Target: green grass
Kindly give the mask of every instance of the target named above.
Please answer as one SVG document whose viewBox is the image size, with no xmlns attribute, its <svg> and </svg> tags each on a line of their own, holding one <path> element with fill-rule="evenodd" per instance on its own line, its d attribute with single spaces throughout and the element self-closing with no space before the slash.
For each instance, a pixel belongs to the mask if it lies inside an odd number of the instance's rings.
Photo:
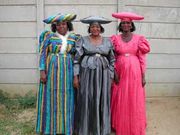
<svg viewBox="0 0 180 135">
<path fill-rule="evenodd" d="M 17 95 L 15 99 L 10 99 L 8 94 L 3 92 L 0 89 L 0 135 L 35 135 L 35 117 L 36 111 L 35 107 L 36 101 L 36 96 L 31 93 L 29 93 L 23 97 Z"/>
<path fill-rule="evenodd" d="M 25 122 L 20 122 L 16 120 L 17 119 L 11 116 L 7 116 L 6 118 L 0 120 L 0 134 L 5 135 L 9 135 L 13 134 L 18 135 L 34 135 L 35 127 L 34 123 L 33 121 Z"/>
</svg>

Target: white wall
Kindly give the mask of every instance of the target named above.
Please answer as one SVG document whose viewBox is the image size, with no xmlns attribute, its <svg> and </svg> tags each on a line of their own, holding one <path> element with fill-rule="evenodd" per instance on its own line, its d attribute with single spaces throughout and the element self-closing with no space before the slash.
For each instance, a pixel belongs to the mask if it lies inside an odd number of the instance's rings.
<svg viewBox="0 0 180 135">
<path fill-rule="evenodd" d="M 16 93 L 23 94 L 30 90 L 36 90 L 37 88 L 38 72 L 37 67 L 38 63 L 37 58 L 37 17 L 36 19 L 37 11 L 37 5 L 35 0 L 0 0 L 0 57 L 0 89 L 10 93 Z"/>
<path fill-rule="evenodd" d="M 151 52 L 148 56 L 148 66 L 146 78 L 148 82 L 147 87 L 147 96 L 151 97 L 154 96 L 180 96 L 180 63 L 178 59 L 180 58 L 180 0 L 128 0 L 54 0 L 0 0 L 0 78 L 0 89 L 13 93 L 18 93 L 23 94 L 30 90 L 37 91 L 39 74 L 38 69 L 38 54 L 37 50 L 38 42 L 38 35 L 45 29 L 49 29 L 49 25 L 43 25 L 42 20 L 50 15 L 62 12 L 76 13 L 78 16 L 74 23 L 75 31 L 80 34 L 85 35 L 87 34 L 87 25 L 79 23 L 79 20 L 90 15 L 98 15 L 103 16 L 112 20 L 111 24 L 104 25 L 105 31 L 104 36 L 109 36 L 118 32 L 116 30 L 118 24 L 117 20 L 111 17 L 111 12 L 124 11 L 131 11 L 145 16 L 145 20 L 138 22 L 134 22 L 137 28 L 136 33 L 145 35 L 151 43 Z"/>
<path fill-rule="evenodd" d="M 138 30 L 137 28 L 137 33 L 141 33 L 147 37 L 151 44 L 151 52 L 148 56 L 147 61 L 148 59 L 148 64 L 147 75 L 146 77 L 148 82 L 147 89 L 147 96 L 180 96 L 180 64 L 179 60 L 180 56 L 180 30 L 179 32 L 180 26 L 180 0 L 149 0 L 151 1 L 143 0 L 129 0 L 124 2 L 122 7 L 128 11 L 132 11 L 136 12 L 145 16 L 145 20 L 142 22 L 137 24 Z"/>
</svg>

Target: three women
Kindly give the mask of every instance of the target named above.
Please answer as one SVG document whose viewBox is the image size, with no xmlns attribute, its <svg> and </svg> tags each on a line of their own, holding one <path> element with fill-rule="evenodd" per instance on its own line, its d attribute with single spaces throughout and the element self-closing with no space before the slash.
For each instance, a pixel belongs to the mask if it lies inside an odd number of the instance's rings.
<svg viewBox="0 0 180 135">
<path fill-rule="evenodd" d="M 52 28 L 56 28 L 59 33 L 52 33 L 47 31 L 42 34 L 40 40 L 40 61 L 41 79 L 38 100 L 38 108 L 37 131 L 46 134 L 55 134 L 59 133 L 68 134 L 72 134 L 73 117 L 74 109 L 74 95 L 72 83 L 74 86 L 77 90 L 77 103 L 75 111 L 75 133 L 79 135 L 105 135 L 110 134 L 111 130 L 110 121 L 110 114 L 111 114 L 112 128 L 114 128 L 117 135 L 145 135 L 146 120 L 145 111 L 145 93 L 144 89 L 145 81 L 145 69 L 146 65 L 145 56 L 150 50 L 149 44 L 146 39 L 142 36 L 132 33 L 136 29 L 132 20 L 140 20 L 144 17 L 132 13 L 124 12 L 122 13 L 114 13 L 112 16 L 121 20 L 118 31 L 123 33 L 119 35 L 113 35 L 110 40 L 101 36 L 104 31 L 102 25 L 111 22 L 103 17 L 92 16 L 81 20 L 81 22 L 89 24 L 88 32 L 89 36 L 82 37 L 75 43 L 77 38 L 75 34 L 67 34 L 68 24 L 76 17 L 72 15 L 67 16 L 67 14 L 59 17 L 55 16 L 47 19 L 44 21 L 49 23 L 48 19 L 51 20 Z M 76 51 L 74 59 L 74 66 L 72 63 L 72 54 Z M 111 83 L 114 78 L 112 93 L 110 93 Z M 111 97 L 111 113 L 110 111 L 110 95 Z M 74 67 L 74 81 L 73 78 L 73 65 Z M 115 75 L 114 72 L 114 60 L 115 62 Z M 60 26 L 65 24 L 67 28 Z M 66 20 L 61 20 L 63 18 Z M 113 44 L 112 47 L 111 40 Z"/>
</svg>

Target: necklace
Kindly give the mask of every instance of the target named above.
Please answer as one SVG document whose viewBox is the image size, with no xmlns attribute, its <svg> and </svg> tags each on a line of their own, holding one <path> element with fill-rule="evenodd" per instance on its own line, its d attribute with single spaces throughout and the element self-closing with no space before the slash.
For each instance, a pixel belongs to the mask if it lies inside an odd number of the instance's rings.
<svg viewBox="0 0 180 135">
<path fill-rule="evenodd" d="M 124 34 L 122 34 L 121 37 L 124 42 L 129 42 L 132 38 L 132 33 L 126 35 Z"/>
</svg>

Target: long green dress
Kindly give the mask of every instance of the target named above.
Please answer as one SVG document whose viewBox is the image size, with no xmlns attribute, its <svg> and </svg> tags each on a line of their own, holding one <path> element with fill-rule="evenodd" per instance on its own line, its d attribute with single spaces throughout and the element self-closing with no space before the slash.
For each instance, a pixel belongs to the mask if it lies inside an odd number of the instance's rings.
<svg viewBox="0 0 180 135">
<path fill-rule="evenodd" d="M 49 31 L 44 31 L 40 37 L 40 43 L 39 47 L 40 57 L 39 70 L 45 70 L 47 75 L 47 80 L 46 84 L 40 82 L 37 103 L 37 116 L 36 133 L 51 134 L 64 134 L 68 135 L 72 134 L 73 126 L 74 104 L 74 100 L 73 77 L 73 63 L 72 59 L 75 49 L 74 50 L 76 35 L 72 33 L 68 34 L 67 38 L 66 51 L 63 53 L 61 53 L 61 49 L 63 41 L 57 34 Z"/>
</svg>

